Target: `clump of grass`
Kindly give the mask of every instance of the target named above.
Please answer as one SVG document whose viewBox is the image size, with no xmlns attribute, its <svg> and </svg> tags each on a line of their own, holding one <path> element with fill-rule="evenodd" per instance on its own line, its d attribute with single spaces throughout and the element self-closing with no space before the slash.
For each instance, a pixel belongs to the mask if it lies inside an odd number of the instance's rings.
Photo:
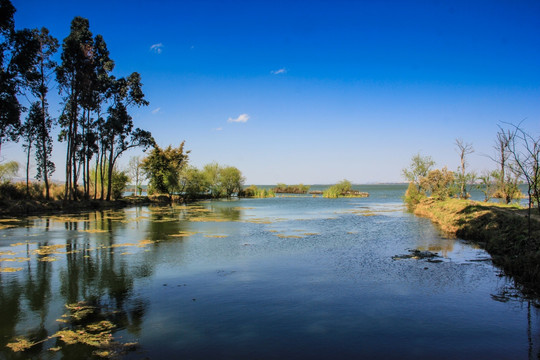
<svg viewBox="0 0 540 360">
<path fill-rule="evenodd" d="M 352 189 L 352 185 L 350 181 L 344 180 L 336 184 L 323 191 L 322 196 L 326 198 L 350 197 L 368 197 L 369 195 L 368 193 L 357 191 Z"/>
</svg>

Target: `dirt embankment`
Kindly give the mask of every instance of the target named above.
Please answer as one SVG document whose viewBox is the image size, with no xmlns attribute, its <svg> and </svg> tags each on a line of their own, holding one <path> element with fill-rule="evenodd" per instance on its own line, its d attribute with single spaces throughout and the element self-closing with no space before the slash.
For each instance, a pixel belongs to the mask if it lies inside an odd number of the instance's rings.
<svg viewBox="0 0 540 360">
<path fill-rule="evenodd" d="M 513 276 L 525 291 L 540 296 L 540 219 L 537 209 L 533 209 L 530 224 L 527 210 L 509 206 L 465 200 L 451 199 L 443 201 L 436 201 L 432 199 L 426 199 L 416 206 L 413 214 L 429 218 L 439 226 L 441 230 L 451 236 L 482 243 L 491 255 L 495 264 L 503 268 L 507 274 Z"/>
</svg>

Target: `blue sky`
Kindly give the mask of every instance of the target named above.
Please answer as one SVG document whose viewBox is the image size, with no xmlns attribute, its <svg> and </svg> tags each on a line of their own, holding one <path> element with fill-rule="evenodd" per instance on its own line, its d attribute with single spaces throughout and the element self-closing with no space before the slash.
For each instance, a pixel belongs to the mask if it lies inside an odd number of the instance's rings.
<svg viewBox="0 0 540 360">
<path fill-rule="evenodd" d="M 239 167 L 249 183 L 332 183 L 346 178 L 355 183 L 403 181 L 400 174 L 413 155 L 419 152 L 433 157 L 439 167 L 458 168 L 458 158 L 454 144 L 456 137 L 472 143 L 476 151 L 470 158 L 471 168 L 480 171 L 496 167 L 485 155 L 491 154 L 497 127 L 502 122 L 520 123 L 533 134 L 540 134 L 540 1 L 145 1 L 68 1 L 14 0 L 16 28 L 46 26 L 61 41 L 68 35 L 70 22 L 74 16 L 87 17 L 93 34 L 102 34 L 116 63 L 115 76 L 125 76 L 134 71 L 140 72 L 150 106 L 132 111 L 136 125 L 151 131 L 160 146 L 177 145 L 184 139 L 191 152 L 191 163 L 198 167 L 212 161 Z M 4 145 L 2 155 L 25 163 L 17 145 Z M 58 169 L 54 177 L 62 180 L 64 147 L 57 143 L 55 153 Z M 121 158 L 121 165 L 140 152 L 134 151 Z M 60 108 L 54 105 L 51 110 L 56 115 Z"/>
</svg>

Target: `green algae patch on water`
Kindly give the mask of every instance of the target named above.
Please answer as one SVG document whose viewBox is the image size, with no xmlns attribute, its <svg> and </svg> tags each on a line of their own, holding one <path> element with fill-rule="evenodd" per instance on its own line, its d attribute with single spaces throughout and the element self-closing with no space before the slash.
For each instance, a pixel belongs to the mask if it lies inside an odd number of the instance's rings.
<svg viewBox="0 0 540 360">
<path fill-rule="evenodd" d="M 43 257 L 41 257 L 37 259 L 38 261 L 47 262 L 53 262 L 59 260 L 55 257 L 47 256 Z"/>
<path fill-rule="evenodd" d="M 24 351 L 37 344 L 34 342 L 30 341 L 24 337 L 17 337 L 19 338 L 15 338 L 14 342 L 10 343 L 9 342 L 6 346 L 12 350 L 14 352 L 19 352 Z"/>
<path fill-rule="evenodd" d="M 24 336 L 18 336 L 11 342 L 5 345 L 14 352 L 24 352 L 39 344 L 44 343 L 52 339 L 58 339 L 63 345 L 50 347 L 48 350 L 54 352 L 61 351 L 65 346 L 82 345 L 94 356 L 106 358 L 116 358 L 126 352 L 135 348 L 138 344 L 133 342 L 123 343 L 117 342 L 111 332 L 117 327 L 112 321 L 103 318 L 109 316 L 115 313 L 105 312 L 100 307 L 88 305 L 84 301 L 72 304 L 66 304 L 65 307 L 69 311 L 56 321 L 66 325 L 64 327 L 52 335 L 37 341 L 31 340 Z M 89 322 L 87 318 L 102 318 L 102 320 Z M 81 358 L 87 358 L 84 353 L 80 353 Z M 84 351 L 84 347 L 79 349 Z"/>
<path fill-rule="evenodd" d="M 196 234 L 199 232 L 189 231 L 182 231 L 176 234 L 169 234 L 169 237 L 188 237 Z"/>
<path fill-rule="evenodd" d="M 277 237 L 282 238 L 283 238 L 300 239 L 304 237 L 305 236 L 294 235 L 278 234 L 276 234 Z"/>
<path fill-rule="evenodd" d="M 5 255 L 15 255 L 18 254 L 12 251 L 0 251 L 0 256 Z"/>
<path fill-rule="evenodd" d="M 11 267 L 0 267 L 0 273 L 8 273 L 21 271 L 24 268 L 20 267 L 15 268 Z"/>
<path fill-rule="evenodd" d="M 14 258 L 0 258 L 0 262 L 23 262 L 30 261 L 30 258 L 26 257 L 16 257 Z"/>
<path fill-rule="evenodd" d="M 52 245 L 42 246 L 37 249 L 32 251 L 32 254 L 40 255 L 44 256 L 54 254 L 60 254 L 62 253 L 58 251 L 61 249 L 65 249 L 67 245 L 63 244 L 64 245 Z"/>
</svg>

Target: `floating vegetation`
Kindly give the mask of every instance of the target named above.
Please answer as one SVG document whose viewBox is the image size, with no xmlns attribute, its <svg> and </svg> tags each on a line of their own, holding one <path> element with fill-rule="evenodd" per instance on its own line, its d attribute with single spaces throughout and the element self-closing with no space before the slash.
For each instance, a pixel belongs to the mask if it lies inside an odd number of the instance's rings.
<svg viewBox="0 0 540 360">
<path fill-rule="evenodd" d="M 114 244 L 109 247 L 110 248 L 130 247 L 137 247 L 142 248 L 147 246 L 147 245 L 155 243 L 157 241 L 149 240 L 141 240 L 137 243 L 126 243 Z"/>
<path fill-rule="evenodd" d="M 59 245 L 55 245 L 41 246 L 41 247 L 37 249 L 32 251 L 32 254 L 42 255 L 59 254 L 61 254 L 57 251 L 60 249 L 65 249 L 67 245 L 63 244 Z"/>
<path fill-rule="evenodd" d="M 180 232 L 176 234 L 171 234 L 168 236 L 173 237 L 186 237 L 191 236 L 195 234 L 197 234 L 197 232 L 183 231 Z"/>
<path fill-rule="evenodd" d="M 268 230 L 269 232 L 276 233 L 279 231 L 277 230 L 271 229 L 273 230 Z"/>
<path fill-rule="evenodd" d="M 16 257 L 14 258 L 0 258 L 0 262 L 6 261 L 7 262 L 25 262 L 30 260 L 30 258 L 24 257 Z"/>
<path fill-rule="evenodd" d="M 91 220 L 79 217 L 57 216 L 51 216 L 50 219 L 51 221 L 60 222 L 90 222 Z"/>
<path fill-rule="evenodd" d="M 303 238 L 303 236 L 295 235 L 290 235 L 280 234 L 275 235 L 280 238 L 293 238 L 298 239 Z"/>
<path fill-rule="evenodd" d="M 301 235 L 310 236 L 320 235 L 320 233 L 315 233 L 305 232 L 307 233 L 304 233 Z"/>
<path fill-rule="evenodd" d="M 78 231 L 89 233 L 108 233 L 109 231 L 110 230 L 98 229 L 90 229 L 86 230 L 80 230 Z"/>
<path fill-rule="evenodd" d="M 94 356 L 106 358 L 114 358 L 136 347 L 138 343 L 120 343 L 115 341 L 112 332 L 117 326 L 110 321 L 102 318 L 108 314 L 104 314 L 99 307 L 87 305 L 84 301 L 78 303 L 65 305 L 68 313 L 63 314 L 61 318 L 56 320 L 60 323 L 66 324 L 66 326 L 52 335 L 38 341 L 32 341 L 22 336 L 15 338 L 13 342 L 7 344 L 6 346 L 14 352 L 23 352 L 31 348 L 36 345 L 44 343 L 49 340 L 56 338 L 65 344 L 64 346 L 79 345 L 83 345 L 87 346 Z M 103 319 L 98 321 L 84 324 L 90 318 L 94 319 L 99 316 Z M 54 352 L 62 350 L 62 346 L 57 346 L 47 349 Z"/>
<path fill-rule="evenodd" d="M 22 221 L 22 220 L 14 218 L 6 218 L 4 219 L 0 219 L 0 223 L 7 222 L 18 222 Z"/>
<path fill-rule="evenodd" d="M 12 251 L 0 251 L 0 256 L 5 255 L 16 255 L 16 253 Z"/>
<path fill-rule="evenodd" d="M 36 260 L 40 261 L 45 262 L 51 262 L 59 260 L 55 257 L 46 256 L 44 257 L 39 258 Z"/>
<path fill-rule="evenodd" d="M 250 223 L 263 224 L 271 224 L 275 221 L 269 220 L 271 219 L 257 218 L 252 218 L 254 219 L 245 220 L 244 222 Z"/>
<path fill-rule="evenodd" d="M 193 217 L 195 218 L 190 218 L 189 221 L 194 222 L 226 222 L 231 221 L 226 219 L 213 217 Z"/>
<path fill-rule="evenodd" d="M 233 207 L 233 210 L 246 210 L 255 209 L 254 207 Z"/>
<path fill-rule="evenodd" d="M 11 248 L 12 247 L 27 245 L 33 244 L 35 243 L 27 242 L 20 242 L 18 243 L 10 244 Z"/>
<path fill-rule="evenodd" d="M 10 343 L 9 342 L 6 346 L 15 352 L 19 352 L 24 351 L 37 344 L 34 342 L 32 342 L 27 339 L 23 337 L 17 337 L 14 342 Z"/>
<path fill-rule="evenodd" d="M 198 207 L 191 207 L 193 208 L 188 208 L 188 211 L 193 212 L 203 212 L 207 213 L 212 212 L 210 209 Z"/>
<path fill-rule="evenodd" d="M 20 267 L 16 268 L 8 267 L 2 267 L 4 268 L 0 268 L 0 273 L 7 273 L 20 271 L 24 268 Z"/>
<path fill-rule="evenodd" d="M 377 216 L 377 214 L 372 212 L 362 212 L 364 213 L 360 213 L 359 215 L 368 217 L 371 216 Z"/>
<path fill-rule="evenodd" d="M 211 238 L 225 238 L 229 236 L 227 235 L 204 235 L 204 237 Z"/>
</svg>

